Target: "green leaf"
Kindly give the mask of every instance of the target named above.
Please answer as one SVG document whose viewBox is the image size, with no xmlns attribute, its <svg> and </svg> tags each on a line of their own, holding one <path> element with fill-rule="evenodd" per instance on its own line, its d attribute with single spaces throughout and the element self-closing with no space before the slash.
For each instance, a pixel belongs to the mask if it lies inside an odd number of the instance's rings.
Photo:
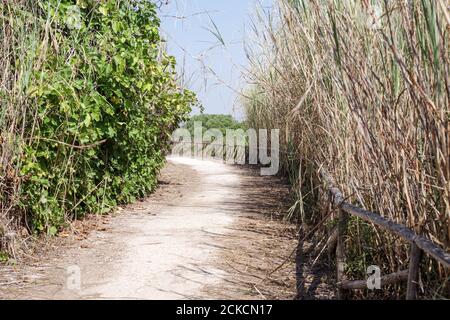
<svg viewBox="0 0 450 320">
<path fill-rule="evenodd" d="M 120 31 L 120 23 L 117 21 L 113 21 L 112 24 L 112 30 L 117 33 Z"/>
<path fill-rule="evenodd" d="M 108 8 L 104 5 L 103 5 L 99 7 L 99 11 L 102 15 L 107 16 L 108 14 Z"/>
<path fill-rule="evenodd" d="M 85 127 L 89 127 L 91 123 L 91 115 L 89 114 L 87 114 L 83 123 L 84 123 Z"/>
<path fill-rule="evenodd" d="M 52 227 L 48 228 L 48 235 L 53 236 L 54 236 L 58 233 L 58 229 L 54 226 L 50 226 Z"/>
</svg>

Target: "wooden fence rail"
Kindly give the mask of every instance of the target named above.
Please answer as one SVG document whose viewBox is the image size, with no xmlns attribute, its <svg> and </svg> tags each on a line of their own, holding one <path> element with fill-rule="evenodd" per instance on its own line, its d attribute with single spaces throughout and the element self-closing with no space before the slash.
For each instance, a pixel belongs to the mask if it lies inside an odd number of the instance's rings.
<svg viewBox="0 0 450 320">
<path fill-rule="evenodd" d="M 323 167 L 320 171 L 320 175 L 323 180 L 330 195 L 332 205 L 339 210 L 338 215 L 338 219 L 336 253 L 336 259 L 338 294 L 338 299 L 345 299 L 349 289 L 361 289 L 366 287 L 365 281 L 348 281 L 345 277 L 344 269 L 345 261 L 344 238 L 346 234 L 348 218 L 350 215 L 358 217 L 400 237 L 411 244 L 409 265 L 409 269 L 390 274 L 381 278 L 381 284 L 384 285 L 396 283 L 402 281 L 407 281 L 407 289 L 406 300 L 413 300 L 417 298 L 417 293 L 419 274 L 420 261 L 423 253 L 427 254 L 442 264 L 445 268 L 450 268 L 450 254 L 434 243 L 424 237 L 417 234 L 412 230 L 402 225 L 389 220 L 373 212 L 364 210 L 346 202 L 341 192 L 337 187 L 333 179 Z"/>
</svg>

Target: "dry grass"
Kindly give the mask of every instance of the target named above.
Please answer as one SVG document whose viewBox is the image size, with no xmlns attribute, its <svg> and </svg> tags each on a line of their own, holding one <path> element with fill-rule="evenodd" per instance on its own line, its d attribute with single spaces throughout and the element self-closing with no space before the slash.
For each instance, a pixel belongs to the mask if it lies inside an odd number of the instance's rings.
<svg viewBox="0 0 450 320">
<path fill-rule="evenodd" d="M 36 109 L 34 103 L 30 101 L 26 92 L 31 75 L 33 71 L 35 58 L 40 54 L 39 60 L 44 59 L 45 54 L 44 41 L 41 42 L 43 35 L 39 26 L 44 23 L 28 13 L 36 11 L 36 5 L 29 1 L 20 0 L 5 1 L 0 4 L 0 143 L 0 240 L 0 250 L 10 251 L 10 240 L 18 235 L 12 231 L 17 230 L 19 226 L 24 224 L 24 217 L 13 212 L 18 202 L 20 187 L 20 181 L 18 169 L 22 151 L 19 147 L 19 141 L 23 141 L 26 127 L 34 127 L 36 123 Z"/>
<path fill-rule="evenodd" d="M 450 245 L 450 126 L 449 39 L 450 23 L 448 3 L 442 0 L 382 1 L 333 1 L 279 0 L 275 10 L 269 14 L 261 10 L 255 15 L 254 32 L 256 44 L 247 49 L 250 65 L 245 78 L 254 85 L 244 93 L 252 98 L 244 100 L 250 127 L 269 128 L 280 128 L 282 133 L 283 168 L 300 187 L 296 209 L 302 222 L 314 223 L 321 220 L 326 211 L 322 209 L 324 195 L 317 175 L 318 167 L 325 166 L 339 183 L 342 190 L 356 204 L 410 227 L 448 249 Z M 348 271 L 354 277 L 364 277 L 365 266 L 372 264 L 380 265 L 384 273 L 406 268 L 409 246 L 395 238 L 357 221 L 353 221 L 351 231 L 347 244 L 351 258 Z M 427 259 L 423 264 L 422 281 L 423 295 L 429 297 L 450 296 L 448 283 L 449 273 L 434 261 Z M 400 296 L 404 293 L 399 288 L 392 294 Z"/>
</svg>

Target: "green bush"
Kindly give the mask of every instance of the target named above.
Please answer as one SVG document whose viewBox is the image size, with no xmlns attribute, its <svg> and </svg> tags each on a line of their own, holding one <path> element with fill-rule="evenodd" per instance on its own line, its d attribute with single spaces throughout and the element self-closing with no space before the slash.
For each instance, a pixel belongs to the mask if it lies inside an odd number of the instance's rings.
<svg viewBox="0 0 450 320">
<path fill-rule="evenodd" d="M 202 122 L 203 133 L 210 129 L 219 129 L 223 134 L 225 138 L 227 129 L 238 130 L 238 129 L 247 130 L 247 126 L 244 122 L 240 122 L 234 119 L 231 115 L 217 114 L 201 114 L 199 115 L 195 115 L 190 118 L 184 125 L 190 132 L 192 137 L 194 134 L 194 122 Z"/>
<path fill-rule="evenodd" d="M 130 202 L 151 192 L 156 184 L 156 176 L 164 161 L 164 153 L 168 147 L 171 132 L 187 117 L 196 101 L 194 93 L 179 88 L 175 80 L 175 59 L 163 52 L 159 31 L 160 22 L 157 16 L 155 5 L 148 1 L 129 0 L 125 1 L 115 0 L 39 0 L 37 11 L 26 13 L 38 17 L 39 25 L 40 44 L 33 53 L 34 70 L 26 94 L 34 102 L 35 110 L 24 118 L 26 127 L 23 140 L 21 156 L 15 159 L 19 168 L 22 181 L 19 198 L 21 206 L 35 230 L 53 234 L 66 220 L 87 213 L 105 213 L 119 203 Z"/>
</svg>

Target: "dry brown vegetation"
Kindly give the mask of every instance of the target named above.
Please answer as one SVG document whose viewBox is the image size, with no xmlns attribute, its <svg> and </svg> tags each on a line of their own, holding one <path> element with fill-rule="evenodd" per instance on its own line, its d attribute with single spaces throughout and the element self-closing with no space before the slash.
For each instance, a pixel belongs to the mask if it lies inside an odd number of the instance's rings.
<svg viewBox="0 0 450 320">
<path fill-rule="evenodd" d="M 0 138 L 0 237 L 0 249 L 4 249 L 9 246 L 9 238 L 13 236 L 10 230 L 17 229 L 17 225 L 24 222 L 11 216 L 11 212 L 16 204 L 20 186 L 18 175 L 18 168 L 13 165 L 19 153 L 17 140 L 23 138 L 26 130 L 25 121 L 27 115 L 35 113 L 34 109 L 30 108 L 30 102 L 26 94 L 26 86 L 30 79 L 33 69 L 31 52 L 35 52 L 39 44 L 37 38 L 38 31 L 36 27 L 37 17 L 21 17 L 8 6 L 9 11 L 5 9 L 6 5 L 2 4 L 0 23 Z M 32 10 L 35 6 L 26 1 L 16 0 L 13 4 Z M 19 21 L 26 18 L 22 24 L 13 24 L 14 16 Z M 33 127 L 37 123 L 33 122 L 29 125 Z"/>
<path fill-rule="evenodd" d="M 424 235 L 447 250 L 450 246 L 450 121 L 449 44 L 450 16 L 448 2 L 443 0 L 380 1 L 353 1 L 279 0 L 275 10 L 269 14 L 261 9 L 256 15 L 254 27 L 255 44 L 248 48 L 250 66 L 245 76 L 252 86 L 244 91 L 246 111 L 250 128 L 281 128 L 282 161 L 284 170 L 298 187 L 298 201 L 295 208 L 303 225 L 315 225 L 327 212 L 323 201 L 326 196 L 317 173 L 320 167 L 326 167 L 350 201 L 364 208 L 375 211 Z M 373 264 L 381 266 L 384 273 L 407 268 L 408 246 L 397 238 L 354 218 L 346 244 L 349 251 L 348 275 L 352 278 L 364 278 L 366 267 Z M 427 258 L 422 264 L 421 283 L 421 296 L 437 298 L 449 297 L 449 273 L 434 261 Z M 404 294 L 402 286 L 389 289 L 389 296 L 400 297 Z"/>
</svg>

